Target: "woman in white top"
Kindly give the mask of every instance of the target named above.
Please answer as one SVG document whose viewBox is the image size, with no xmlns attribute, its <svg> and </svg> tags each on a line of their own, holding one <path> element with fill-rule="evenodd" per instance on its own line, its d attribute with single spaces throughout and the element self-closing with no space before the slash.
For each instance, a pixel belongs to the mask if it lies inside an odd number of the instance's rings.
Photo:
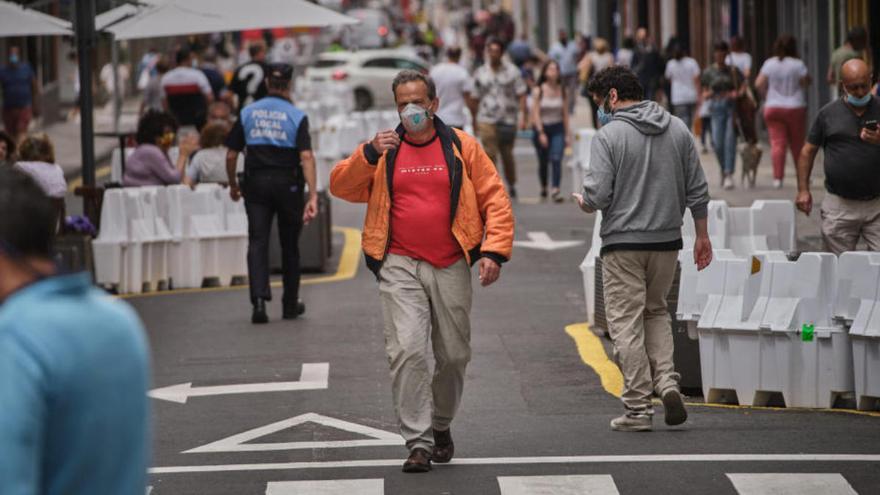
<svg viewBox="0 0 880 495">
<path fill-rule="evenodd" d="M 559 64 L 551 59 L 543 66 L 537 84 L 532 93 L 531 119 L 534 127 L 534 142 L 539 162 L 539 178 L 541 185 L 541 198 L 547 198 L 548 168 L 552 167 L 552 197 L 555 202 L 563 202 L 560 192 L 560 186 L 562 169 L 561 165 L 565 147 L 570 144 L 568 101 L 570 97 L 563 84 Z"/>
<path fill-rule="evenodd" d="M 227 121 L 212 121 L 203 128 L 199 137 L 199 150 L 192 155 L 190 162 L 186 169 L 186 174 L 183 180 L 184 184 L 193 186 L 199 183 L 217 183 L 228 184 L 226 165 L 227 148 L 223 145 L 231 128 Z M 239 154 L 237 166 L 238 171 L 243 171 L 243 155 Z"/>
<path fill-rule="evenodd" d="M 774 188 L 782 188 L 786 156 L 786 148 L 790 148 L 795 164 L 804 145 L 806 130 L 806 105 L 804 88 L 810 84 L 810 79 L 806 65 L 798 57 L 796 40 L 792 35 L 784 34 L 777 39 L 774 45 L 775 56 L 767 60 L 762 67 L 756 81 L 756 85 L 766 99 L 764 111 L 764 116 L 769 135 L 771 147 L 771 155 L 774 171 Z"/>
<path fill-rule="evenodd" d="M 667 63 L 665 71 L 665 78 L 671 82 L 671 101 L 673 114 L 684 121 L 688 128 L 692 127 L 695 110 L 699 102 L 700 92 L 700 80 L 701 70 L 695 59 L 689 57 L 681 44 L 676 43 L 673 48 L 673 58 Z"/>
<path fill-rule="evenodd" d="M 39 136 L 30 136 L 23 140 L 19 147 L 19 160 L 13 167 L 32 177 L 50 199 L 63 199 L 67 191 L 67 185 L 62 168 L 55 162 L 54 147 L 46 134 Z"/>
<path fill-rule="evenodd" d="M 591 77 L 606 68 L 615 64 L 615 60 L 613 55 L 610 51 L 608 42 L 602 38 L 595 38 L 592 42 L 593 50 L 587 53 L 581 60 L 578 65 L 579 72 L 582 85 L 586 85 Z M 592 98 L 586 97 L 592 108 L 592 115 L 595 129 L 598 129 L 600 126 L 597 120 L 596 115 L 598 108 Z"/>
</svg>

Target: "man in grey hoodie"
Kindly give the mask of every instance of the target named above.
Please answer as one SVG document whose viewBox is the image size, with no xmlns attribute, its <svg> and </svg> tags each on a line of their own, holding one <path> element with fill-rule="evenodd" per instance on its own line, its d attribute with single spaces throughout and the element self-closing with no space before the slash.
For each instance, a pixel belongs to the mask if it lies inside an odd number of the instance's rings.
<svg viewBox="0 0 880 495">
<path fill-rule="evenodd" d="M 688 417 L 679 390 L 679 375 L 674 371 L 672 334 L 666 299 L 675 275 L 678 252 L 682 247 L 681 229 L 686 206 L 690 209 L 695 222 L 697 236 L 694 247 L 694 260 L 701 271 L 713 260 L 707 225 L 708 188 L 692 135 L 685 124 L 652 101 L 643 101 L 643 90 L 636 75 L 626 68 L 617 66 L 603 70 L 591 79 L 588 90 L 599 108 L 598 117 L 604 124 L 592 143 L 590 167 L 585 176 L 583 195 L 575 194 L 581 209 L 589 213 L 599 210 L 604 214 L 601 227 L 604 294 L 608 327 L 624 377 L 623 400 L 625 414 L 611 421 L 611 429 L 618 431 L 648 431 L 652 429 L 652 392 L 662 397 L 667 425 L 682 424 Z"/>
</svg>

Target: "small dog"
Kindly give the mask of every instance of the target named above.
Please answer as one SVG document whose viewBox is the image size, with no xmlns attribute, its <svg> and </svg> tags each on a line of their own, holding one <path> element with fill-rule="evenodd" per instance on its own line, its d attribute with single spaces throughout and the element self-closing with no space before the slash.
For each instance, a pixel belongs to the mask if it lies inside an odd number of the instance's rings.
<svg viewBox="0 0 880 495">
<path fill-rule="evenodd" d="M 740 181 L 749 188 L 754 188 L 756 183 L 757 170 L 762 156 L 763 151 L 757 144 L 753 145 L 746 142 L 739 145 L 739 151 L 742 162 L 742 176 Z"/>
</svg>

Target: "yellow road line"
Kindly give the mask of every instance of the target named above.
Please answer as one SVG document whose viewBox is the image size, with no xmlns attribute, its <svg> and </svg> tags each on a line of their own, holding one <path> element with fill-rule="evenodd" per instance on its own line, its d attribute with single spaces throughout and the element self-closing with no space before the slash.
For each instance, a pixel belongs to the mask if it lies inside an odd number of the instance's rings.
<svg viewBox="0 0 880 495">
<path fill-rule="evenodd" d="M 600 339 L 589 328 L 588 324 L 582 323 L 565 326 L 565 331 L 576 343 L 582 361 L 597 373 L 606 392 L 616 397 L 620 397 L 623 385 L 623 378 L 619 368 L 608 357 Z M 815 408 L 777 407 L 708 403 L 687 401 L 687 405 L 692 406 L 723 409 L 769 411 L 798 412 L 818 412 L 841 413 L 873 417 L 880 417 L 880 412 L 848 409 Z M 658 404 L 662 403 L 658 399 L 654 399 L 654 403 Z"/>
<path fill-rule="evenodd" d="M 616 397 L 621 397 L 623 385 L 623 378 L 619 369 L 608 357 L 600 340 L 591 331 L 586 323 L 570 325 L 565 328 L 567 334 L 575 340 L 581 359 L 599 375 L 602 385 L 606 392 Z"/>
<path fill-rule="evenodd" d="M 68 188 L 68 192 L 73 193 L 77 187 L 81 186 L 83 182 L 82 175 L 70 181 Z M 96 170 L 96 179 L 101 179 L 111 174 L 111 166 L 105 166 Z"/>
<path fill-rule="evenodd" d="M 337 270 L 334 274 L 330 275 L 305 278 L 301 281 L 301 285 L 311 285 L 324 283 L 337 282 L 353 279 L 357 273 L 360 254 L 361 233 L 359 229 L 344 227 L 333 227 L 333 231 L 344 235 L 345 239 L 344 245 Z M 247 285 L 238 286 L 203 288 L 179 289 L 164 291 L 159 291 L 137 294 L 124 294 L 117 297 L 127 299 L 197 293 L 221 292 L 248 289 Z M 279 281 L 271 284 L 272 287 L 281 287 L 283 283 Z"/>
</svg>

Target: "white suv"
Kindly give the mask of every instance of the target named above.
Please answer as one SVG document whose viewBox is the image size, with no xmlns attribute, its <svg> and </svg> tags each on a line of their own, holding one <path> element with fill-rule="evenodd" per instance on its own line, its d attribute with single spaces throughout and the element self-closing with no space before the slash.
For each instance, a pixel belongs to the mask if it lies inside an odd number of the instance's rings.
<svg viewBox="0 0 880 495">
<path fill-rule="evenodd" d="M 364 50 L 353 52 L 329 52 L 319 55 L 316 62 L 305 70 L 306 83 L 314 87 L 332 81 L 346 82 L 353 90 L 356 109 L 361 111 L 373 108 L 386 109 L 394 107 L 391 85 L 394 78 L 402 69 L 413 69 L 427 74 L 430 68 L 425 61 L 410 51 L 404 50 L 381 50 Z"/>
</svg>

